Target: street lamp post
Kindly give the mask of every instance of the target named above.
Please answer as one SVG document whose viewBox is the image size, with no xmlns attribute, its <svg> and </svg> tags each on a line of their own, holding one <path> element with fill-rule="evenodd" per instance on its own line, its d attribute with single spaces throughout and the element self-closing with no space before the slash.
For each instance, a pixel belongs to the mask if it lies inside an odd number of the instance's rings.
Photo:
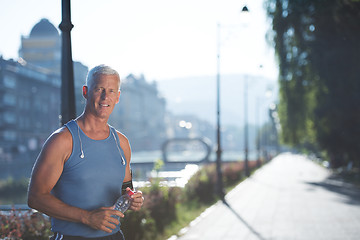
<svg viewBox="0 0 360 240">
<path fill-rule="evenodd" d="M 71 37 L 70 32 L 73 27 L 71 21 L 70 0 L 62 0 L 62 21 L 59 26 L 62 32 L 62 45 L 61 68 L 61 77 L 62 81 L 61 86 L 61 125 L 63 125 L 72 119 L 76 117 L 75 103 L 74 84 L 74 79 L 73 66 L 71 44 Z"/>
<path fill-rule="evenodd" d="M 249 150 L 248 143 L 249 139 L 248 138 L 248 89 L 247 76 L 245 76 L 244 83 L 244 160 L 245 170 L 245 174 L 247 177 L 250 176 L 249 166 L 248 161 L 248 154 Z M 250 12 L 248 11 L 250 10 L 246 7 L 248 6 L 244 6 L 241 12 L 246 13 Z"/>
<path fill-rule="evenodd" d="M 221 156 L 222 152 L 221 145 L 221 134 L 220 113 L 220 43 L 220 33 L 221 27 L 219 23 L 218 22 L 217 29 L 217 77 L 216 82 L 217 88 L 216 86 L 217 92 L 217 112 L 216 110 L 217 116 L 217 141 L 216 158 L 217 180 L 217 193 L 220 198 L 220 199 L 224 200 L 224 196 L 225 196 L 223 189 L 222 175 L 221 164 Z"/>
<path fill-rule="evenodd" d="M 256 102 L 256 118 L 255 118 L 257 121 L 256 127 L 257 125 L 256 147 L 256 151 L 257 155 L 256 160 L 257 158 L 257 164 L 260 165 L 261 163 L 261 138 L 262 140 L 261 133 L 261 122 L 260 103 L 260 99 L 261 98 L 257 97 Z"/>
<path fill-rule="evenodd" d="M 222 158 L 221 137 L 221 133 L 220 112 L 220 49 L 221 41 L 220 34 L 221 30 L 221 26 L 218 22 L 217 29 L 217 71 L 216 86 L 217 95 L 216 93 L 217 98 L 216 105 L 216 113 L 217 123 L 216 132 L 217 138 L 216 159 L 217 181 L 217 193 L 220 198 L 224 201 L 224 198 L 225 194 L 223 189 L 222 172 L 221 165 L 222 161 L 221 156 Z M 241 11 L 242 12 L 247 12 L 249 11 L 247 7 L 248 6 L 244 6 Z"/>
<path fill-rule="evenodd" d="M 247 76 L 245 76 L 244 83 L 244 158 L 245 170 L 245 174 L 247 177 L 250 176 L 249 166 L 248 161 L 248 150 L 249 152 L 248 145 L 248 104 L 248 89 Z"/>
</svg>

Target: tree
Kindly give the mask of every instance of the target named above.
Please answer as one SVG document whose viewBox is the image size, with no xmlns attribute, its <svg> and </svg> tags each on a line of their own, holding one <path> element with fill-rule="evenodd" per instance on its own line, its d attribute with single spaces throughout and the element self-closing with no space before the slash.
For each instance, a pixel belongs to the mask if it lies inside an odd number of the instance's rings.
<svg viewBox="0 0 360 240">
<path fill-rule="evenodd" d="M 280 67 L 279 81 L 280 85 L 280 96 L 279 111 L 282 128 L 282 140 L 287 144 L 304 147 L 313 151 L 324 151 L 330 159 L 333 168 L 352 162 L 359 166 L 360 158 L 360 143 L 357 139 L 360 134 L 360 17 L 360 0 L 267 0 L 268 15 L 273 20 L 273 41 Z"/>
</svg>

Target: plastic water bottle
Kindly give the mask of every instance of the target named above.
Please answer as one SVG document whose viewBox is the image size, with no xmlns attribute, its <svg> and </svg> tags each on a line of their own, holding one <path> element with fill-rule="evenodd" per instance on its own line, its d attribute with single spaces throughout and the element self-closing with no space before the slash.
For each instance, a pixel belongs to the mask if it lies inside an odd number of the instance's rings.
<svg viewBox="0 0 360 240">
<path fill-rule="evenodd" d="M 126 192 L 126 193 L 119 197 L 114 205 L 114 209 L 119 211 L 123 213 L 130 207 L 133 200 L 131 197 L 134 193 L 132 190 L 130 190 Z"/>
</svg>

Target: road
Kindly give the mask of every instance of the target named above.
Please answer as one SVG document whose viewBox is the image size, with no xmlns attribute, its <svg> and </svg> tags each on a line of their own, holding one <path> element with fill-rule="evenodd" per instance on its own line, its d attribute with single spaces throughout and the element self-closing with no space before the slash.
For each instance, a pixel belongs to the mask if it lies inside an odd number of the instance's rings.
<svg viewBox="0 0 360 240">
<path fill-rule="evenodd" d="M 330 171 L 301 155 L 286 153 L 278 156 L 264 166 L 226 195 L 226 204 L 220 201 L 208 209 L 198 218 L 191 223 L 188 227 L 181 230 L 179 237 L 173 236 L 170 240 L 218 240 L 222 239 L 235 240 L 335 240 L 360 240 L 360 189 L 350 184 L 332 178 Z"/>
</svg>

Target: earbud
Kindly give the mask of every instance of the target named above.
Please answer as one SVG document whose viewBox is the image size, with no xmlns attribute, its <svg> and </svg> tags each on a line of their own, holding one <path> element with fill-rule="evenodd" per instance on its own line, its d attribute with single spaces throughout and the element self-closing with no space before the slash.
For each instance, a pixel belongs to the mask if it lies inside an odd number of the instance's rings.
<svg viewBox="0 0 360 240">
<path fill-rule="evenodd" d="M 82 150 L 81 153 L 80 158 L 84 159 L 82 158 L 84 158 L 84 154 Z"/>
</svg>

